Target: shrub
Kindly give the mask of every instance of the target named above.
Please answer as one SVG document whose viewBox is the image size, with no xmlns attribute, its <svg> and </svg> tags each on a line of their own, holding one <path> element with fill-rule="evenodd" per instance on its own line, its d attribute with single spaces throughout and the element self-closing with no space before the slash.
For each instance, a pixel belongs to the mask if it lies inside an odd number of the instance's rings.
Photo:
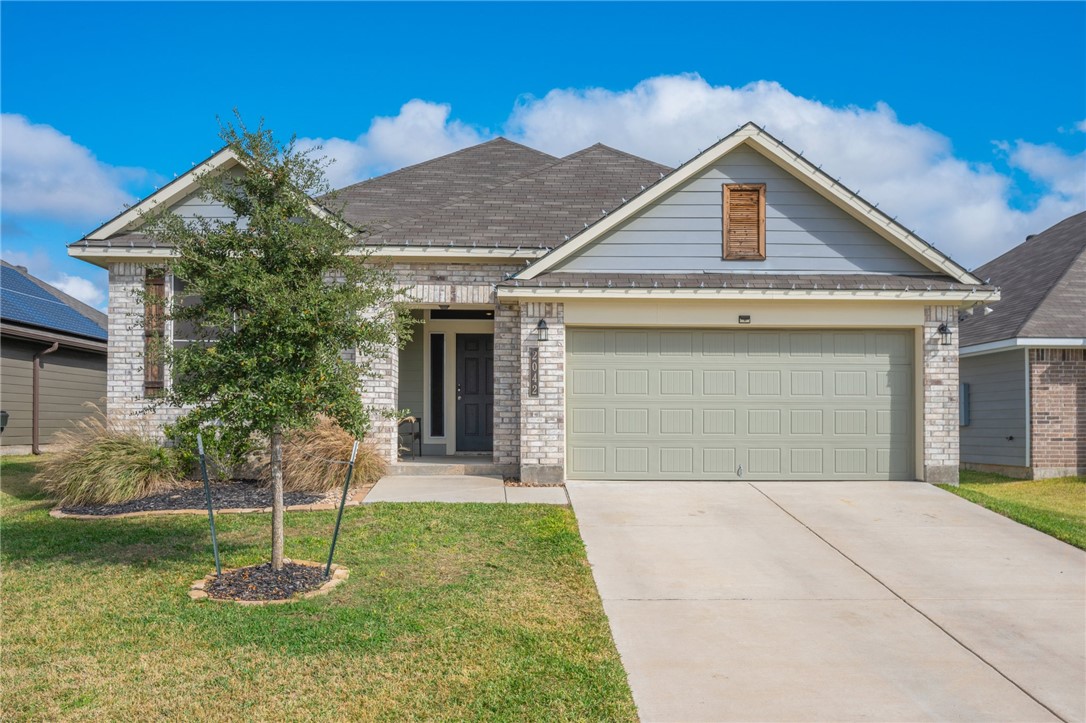
<svg viewBox="0 0 1086 723">
<path fill-rule="evenodd" d="M 182 467 L 189 475 L 199 475 L 197 433 L 202 431 L 208 474 L 212 479 L 227 480 L 242 477 L 260 477 L 264 474 L 262 457 L 265 453 L 266 441 L 258 438 L 254 435 L 243 435 L 230 428 L 204 425 L 201 429 L 192 417 L 186 416 L 165 428 L 165 433 L 175 451 Z"/>
<path fill-rule="evenodd" d="M 55 451 L 46 456 L 34 481 L 63 504 L 115 504 L 148 496 L 176 485 L 181 477 L 181 470 L 175 453 L 161 444 L 137 424 L 108 424 L 102 412 L 96 408 L 96 413 L 77 421 L 74 427 L 56 433 L 54 445 Z"/>
<path fill-rule="evenodd" d="M 328 460 L 334 460 L 346 463 L 349 459 L 354 440 L 351 434 L 340 427 L 332 419 L 321 416 L 313 428 L 294 431 L 285 439 L 283 447 L 284 479 L 284 489 L 294 491 L 325 492 L 342 484 L 346 473 L 346 466 Z M 386 464 L 369 444 L 360 446 L 356 460 L 352 485 L 373 484 L 386 473 Z"/>
</svg>

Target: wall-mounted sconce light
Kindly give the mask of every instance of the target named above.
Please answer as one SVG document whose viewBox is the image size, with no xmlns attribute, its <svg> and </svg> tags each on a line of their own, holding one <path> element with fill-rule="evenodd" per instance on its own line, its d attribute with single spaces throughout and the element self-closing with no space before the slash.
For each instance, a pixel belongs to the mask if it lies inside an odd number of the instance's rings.
<svg viewBox="0 0 1086 723">
<path fill-rule="evenodd" d="M 937 330 L 941 337 L 941 345 L 950 345 L 952 341 L 953 330 L 944 322 L 939 326 Z"/>
<path fill-rule="evenodd" d="M 547 342 L 549 337 L 548 332 L 548 326 L 545 319 L 540 319 L 537 325 L 537 338 L 539 342 Z"/>
<path fill-rule="evenodd" d="M 750 315 L 738 315 L 738 324 L 751 324 L 751 319 Z"/>
</svg>

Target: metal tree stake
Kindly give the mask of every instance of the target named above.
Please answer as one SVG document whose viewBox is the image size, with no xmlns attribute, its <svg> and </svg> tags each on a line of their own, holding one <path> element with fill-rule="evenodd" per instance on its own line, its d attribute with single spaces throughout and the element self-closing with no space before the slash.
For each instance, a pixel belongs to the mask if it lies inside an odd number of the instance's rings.
<svg viewBox="0 0 1086 723">
<path fill-rule="evenodd" d="M 352 449 L 345 480 L 342 492 L 341 501 L 338 512 L 327 563 L 325 571 L 325 578 L 329 577 L 334 553 L 350 483 L 353 474 L 353 470 L 359 445 L 359 441 L 355 439 Z"/>
<path fill-rule="evenodd" d="M 210 531 L 216 571 L 216 575 L 221 575 L 221 567 L 217 543 L 216 532 L 210 487 L 205 458 L 205 453 L 202 438 L 202 434 L 198 433 L 197 436 L 199 458 L 208 512 Z"/>
</svg>

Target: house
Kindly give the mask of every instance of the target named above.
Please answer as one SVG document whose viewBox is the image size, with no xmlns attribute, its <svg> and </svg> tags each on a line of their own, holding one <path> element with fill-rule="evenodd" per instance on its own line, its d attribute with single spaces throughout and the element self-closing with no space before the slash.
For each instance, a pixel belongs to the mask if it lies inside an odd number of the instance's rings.
<svg viewBox="0 0 1086 723">
<path fill-rule="evenodd" d="M 977 269 L 974 274 L 1001 288 L 1001 301 L 989 304 L 990 314 L 975 313 L 962 319 L 960 375 L 963 386 L 960 436 L 963 467 L 1029 478 L 1086 474 L 1086 211 L 1064 220 Z"/>
<path fill-rule="evenodd" d="M 748 123 L 675 170 L 599 144 L 559 159 L 501 138 L 347 187 L 338 193 L 348 222 L 361 230 L 357 242 L 378 262 L 387 263 L 408 290 L 422 327 L 401 351 L 373 361 L 375 377 L 365 389 L 366 402 L 380 408 L 410 409 L 421 418 L 423 453 L 482 460 L 531 484 L 574 479 L 893 479 L 956 482 L 958 473 L 958 311 L 996 300 L 999 293 L 764 130 Z M 142 211 L 168 206 L 185 216 L 223 214 L 199 195 L 193 174 L 237 172 L 238 159 L 225 149 L 76 243 L 68 253 L 110 270 L 110 414 L 138 414 L 150 393 L 169 380 L 142 368 L 143 334 L 127 320 L 144 313 L 135 293 L 147 283 L 143 267 L 172 253 L 139 232 Z M 395 424 L 378 422 L 370 439 L 393 462 L 398 448 Z M 161 422 L 176 412 L 159 409 Z"/>
<path fill-rule="evenodd" d="M 0 454 L 40 453 L 51 442 L 56 432 L 92 412 L 85 403 L 101 404 L 106 397 L 107 379 L 107 318 L 105 314 L 73 298 L 28 273 L 25 268 L 0 261 L 0 408 L 8 417 L 0 438 Z"/>
</svg>

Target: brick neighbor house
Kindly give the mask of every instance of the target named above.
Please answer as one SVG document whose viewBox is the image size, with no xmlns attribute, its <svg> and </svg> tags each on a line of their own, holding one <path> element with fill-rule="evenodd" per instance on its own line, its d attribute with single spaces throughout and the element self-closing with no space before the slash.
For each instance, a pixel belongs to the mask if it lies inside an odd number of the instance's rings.
<svg viewBox="0 0 1086 723">
<path fill-rule="evenodd" d="M 965 316 L 961 323 L 961 379 L 963 386 L 961 422 L 961 459 L 965 467 L 1031 478 L 1086 474 L 1086 212 L 1070 217 L 977 269 L 975 275 L 1001 288 L 1002 300 L 989 305 L 990 313 Z"/>
<path fill-rule="evenodd" d="M 674 170 L 600 144 L 557 158 L 501 138 L 344 188 L 339 195 L 360 247 L 391 267 L 410 294 L 421 325 L 406 346 L 373 362 L 377 375 L 365 388 L 365 401 L 376 407 L 410 409 L 421 421 L 421 453 L 472 468 L 508 472 L 534 484 L 576 479 L 894 479 L 956 482 L 958 473 L 958 312 L 998 298 L 998 292 L 763 130 L 749 123 Z M 168 205 L 183 216 L 220 216 L 225 212 L 200 196 L 192 173 L 237 173 L 238 159 L 226 149 L 72 245 L 69 254 L 110 270 L 109 414 L 140 414 L 148 393 L 170 379 L 143 367 L 143 333 L 130 320 L 143 313 L 135 294 L 147 281 L 144 267 L 171 254 L 140 233 L 141 210 Z M 369 436 L 398 471 L 411 468 L 411 461 L 397 461 L 398 429 L 379 422 Z M 183 330 L 165 328 L 175 343 L 184 343 Z M 181 282 L 167 278 L 165 293 L 175 293 Z M 161 422 L 177 413 L 160 409 Z"/>
</svg>

